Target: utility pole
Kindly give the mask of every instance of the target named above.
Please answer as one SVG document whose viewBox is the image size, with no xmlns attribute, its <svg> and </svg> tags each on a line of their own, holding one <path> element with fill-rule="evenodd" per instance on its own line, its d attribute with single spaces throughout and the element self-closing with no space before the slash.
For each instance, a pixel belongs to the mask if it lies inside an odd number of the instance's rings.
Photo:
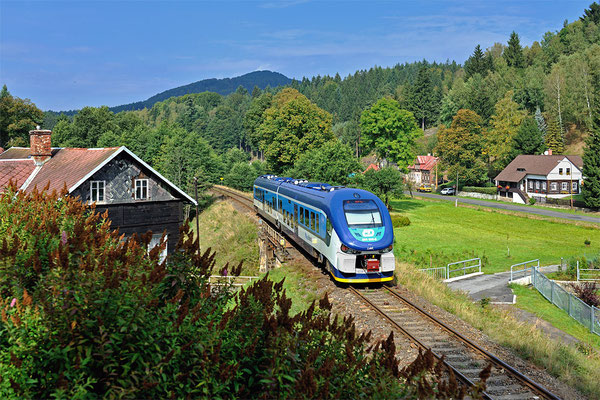
<svg viewBox="0 0 600 400">
<path fill-rule="evenodd" d="M 455 207 L 457 207 L 458 199 L 458 185 L 459 173 L 457 168 L 456 184 L 455 195 L 456 196 L 455 203 Z"/>
<path fill-rule="evenodd" d="M 570 195 L 570 208 L 573 209 L 573 184 L 572 186 L 573 180 L 573 164 L 570 159 L 567 158 L 571 164 L 570 173 L 570 185 L 569 189 Z"/>
<path fill-rule="evenodd" d="M 194 177 L 195 194 L 196 206 L 196 232 L 198 243 L 198 252 L 200 253 L 199 229 L 199 214 L 198 193 L 198 178 Z"/>
</svg>

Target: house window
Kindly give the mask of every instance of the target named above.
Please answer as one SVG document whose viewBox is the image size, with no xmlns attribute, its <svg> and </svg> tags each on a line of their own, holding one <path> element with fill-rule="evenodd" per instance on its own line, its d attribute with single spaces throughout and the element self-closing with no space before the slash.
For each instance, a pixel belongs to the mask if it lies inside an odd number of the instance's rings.
<svg viewBox="0 0 600 400">
<path fill-rule="evenodd" d="M 548 184 L 544 181 L 543 183 L 542 181 L 542 190 L 546 191 L 547 185 Z"/>
<path fill-rule="evenodd" d="M 559 175 L 562 175 L 563 173 L 563 168 L 559 168 Z"/>
<path fill-rule="evenodd" d="M 135 182 L 135 199 L 141 199 L 143 200 L 148 198 L 148 179 L 136 179 Z"/>
<path fill-rule="evenodd" d="M 93 202 L 102 202 L 104 201 L 105 193 L 105 181 L 91 181 L 90 184 L 90 200 Z"/>
<path fill-rule="evenodd" d="M 539 181 L 535 181 L 535 188 L 538 189 L 540 188 L 540 183 Z"/>
<path fill-rule="evenodd" d="M 551 189 L 552 191 L 556 191 L 558 190 L 558 186 L 557 182 L 551 182 Z"/>
<path fill-rule="evenodd" d="M 533 190 L 533 181 L 531 180 L 528 181 L 528 186 L 530 190 Z"/>
<path fill-rule="evenodd" d="M 570 168 L 566 168 L 566 175 L 570 175 Z"/>
<path fill-rule="evenodd" d="M 577 182 L 572 182 L 572 192 L 577 192 L 578 184 Z"/>
<path fill-rule="evenodd" d="M 160 244 L 160 239 L 162 238 L 162 234 L 153 234 L 151 240 L 148 245 L 147 250 L 148 254 L 152 250 L 158 245 Z M 163 262 L 167 256 L 168 244 L 168 235 L 165 235 L 165 246 L 161 251 L 159 255 L 159 262 Z"/>
<path fill-rule="evenodd" d="M 561 190 L 565 191 L 568 190 L 568 182 L 562 182 L 561 186 Z"/>
</svg>

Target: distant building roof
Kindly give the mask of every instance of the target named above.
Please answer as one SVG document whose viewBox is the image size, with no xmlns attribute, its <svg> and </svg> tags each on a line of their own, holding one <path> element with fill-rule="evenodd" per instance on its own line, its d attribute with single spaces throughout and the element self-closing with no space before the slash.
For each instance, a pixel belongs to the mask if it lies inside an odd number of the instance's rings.
<svg viewBox="0 0 600 400">
<path fill-rule="evenodd" d="M 417 170 L 430 170 L 434 169 L 439 159 L 437 157 L 429 155 L 424 156 L 420 155 L 417 158 L 416 162 L 412 165 L 408 166 L 408 169 Z"/>
<path fill-rule="evenodd" d="M 376 171 L 378 171 L 380 168 L 375 164 L 371 163 L 364 171 L 363 173 L 365 173 L 371 169 L 372 169 Z"/>
<path fill-rule="evenodd" d="M 527 175 L 547 175 L 555 168 L 558 163 L 565 158 L 569 159 L 580 171 L 584 165 L 581 156 L 565 155 L 518 155 L 495 179 L 496 181 L 515 182 L 519 182 Z"/>
</svg>

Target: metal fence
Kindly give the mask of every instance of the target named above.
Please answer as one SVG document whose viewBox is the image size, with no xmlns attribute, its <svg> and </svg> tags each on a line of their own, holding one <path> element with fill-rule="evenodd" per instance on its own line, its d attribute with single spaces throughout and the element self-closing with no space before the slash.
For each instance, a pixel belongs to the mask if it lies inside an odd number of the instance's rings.
<svg viewBox="0 0 600 400">
<path fill-rule="evenodd" d="M 481 258 L 474 258 L 472 259 L 464 260 L 448 264 L 444 267 L 436 267 L 432 268 L 420 269 L 420 271 L 436 279 L 440 279 L 444 280 L 449 279 L 452 277 L 463 276 L 472 273 L 477 272 L 481 272 Z"/>
<path fill-rule="evenodd" d="M 211 275 L 209 278 L 209 284 L 213 286 L 222 286 L 226 285 L 237 286 L 243 286 L 248 283 L 260 278 L 256 276 L 227 276 Z"/>
<path fill-rule="evenodd" d="M 594 269 L 583 269 L 579 267 L 579 260 L 577 263 L 577 281 L 600 281 L 600 269 L 592 268 Z"/>
<path fill-rule="evenodd" d="M 447 273 L 448 279 L 461 275 L 465 275 L 476 272 L 481 272 L 481 258 L 474 258 L 472 259 L 464 260 L 452 263 L 447 264 Z M 462 267 L 459 266 L 462 265 Z"/>
<path fill-rule="evenodd" d="M 553 281 L 549 279 L 536 268 L 531 269 L 532 284 L 543 296 L 553 304 L 565 311 L 573 318 L 596 334 L 600 335 L 600 309 L 588 305 L 575 296 L 571 294 Z"/>
<path fill-rule="evenodd" d="M 517 279 L 523 278 L 529 276 L 533 267 L 539 268 L 540 264 L 539 259 L 534 259 L 536 260 L 532 260 L 512 265 L 510 269 L 510 278 L 509 283 Z"/>
<path fill-rule="evenodd" d="M 447 272 L 447 267 L 436 267 L 432 268 L 420 269 L 420 271 L 430 276 L 435 279 L 438 279 L 443 280 L 448 279 Z"/>
</svg>

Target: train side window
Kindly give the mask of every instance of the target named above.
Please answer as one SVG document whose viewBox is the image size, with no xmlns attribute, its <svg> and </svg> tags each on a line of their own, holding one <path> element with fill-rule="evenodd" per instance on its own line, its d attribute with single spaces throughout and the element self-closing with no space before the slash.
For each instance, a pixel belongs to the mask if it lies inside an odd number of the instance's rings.
<svg viewBox="0 0 600 400">
<path fill-rule="evenodd" d="M 315 231 L 320 234 L 320 214 L 317 214 L 316 217 L 316 222 L 315 220 L 316 226 L 316 227 Z"/>
<path fill-rule="evenodd" d="M 300 224 L 304 224 L 304 219 L 303 208 L 301 207 L 299 207 L 299 222 Z"/>
<path fill-rule="evenodd" d="M 311 211 L 310 214 L 310 229 L 314 231 L 315 231 L 315 213 Z"/>
<path fill-rule="evenodd" d="M 308 209 L 305 209 L 305 226 L 308 227 L 309 227 L 310 224 L 309 213 Z"/>
<path fill-rule="evenodd" d="M 279 209 L 283 208 L 282 207 L 282 200 L 279 200 Z"/>
</svg>

